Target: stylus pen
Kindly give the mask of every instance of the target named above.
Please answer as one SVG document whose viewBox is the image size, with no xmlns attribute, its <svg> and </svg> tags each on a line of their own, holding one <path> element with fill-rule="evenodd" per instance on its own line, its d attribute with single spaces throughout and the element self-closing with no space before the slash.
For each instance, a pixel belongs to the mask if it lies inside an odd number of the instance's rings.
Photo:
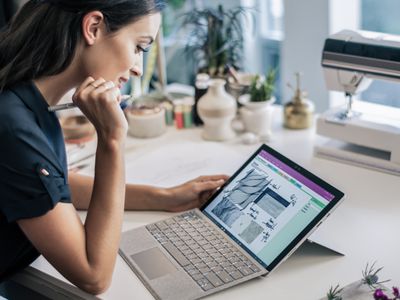
<svg viewBox="0 0 400 300">
<path fill-rule="evenodd" d="M 75 108 L 76 106 L 76 104 L 71 102 L 72 103 L 68 103 L 52 106 L 48 107 L 48 111 L 53 112 L 68 109 Z M 124 109 L 128 106 L 130 101 L 132 98 L 132 96 L 130 95 L 122 95 L 120 105 L 122 109 Z"/>
</svg>

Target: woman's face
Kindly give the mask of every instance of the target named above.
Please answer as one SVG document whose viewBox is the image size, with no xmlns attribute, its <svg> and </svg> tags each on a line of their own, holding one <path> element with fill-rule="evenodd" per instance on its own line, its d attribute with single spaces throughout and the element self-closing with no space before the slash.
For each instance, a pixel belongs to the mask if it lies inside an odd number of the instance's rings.
<svg viewBox="0 0 400 300">
<path fill-rule="evenodd" d="M 113 81 L 117 86 L 121 87 L 123 83 L 127 82 L 130 76 L 142 76 L 143 52 L 147 50 L 153 42 L 157 34 L 161 21 L 161 15 L 158 13 L 143 17 L 134 23 L 128 25 L 111 34 L 106 32 L 104 23 L 100 20 L 100 24 L 86 24 L 90 34 L 85 36 L 86 42 L 80 61 L 80 69 L 83 73 L 83 78 L 91 76 L 96 79 L 101 77 L 108 81 Z M 82 27 L 85 32 L 85 20 Z"/>
</svg>

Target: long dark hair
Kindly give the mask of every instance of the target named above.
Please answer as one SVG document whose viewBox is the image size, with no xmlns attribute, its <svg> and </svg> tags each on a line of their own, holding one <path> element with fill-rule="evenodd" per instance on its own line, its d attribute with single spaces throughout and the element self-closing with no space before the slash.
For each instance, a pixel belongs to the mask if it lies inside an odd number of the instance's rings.
<svg viewBox="0 0 400 300">
<path fill-rule="evenodd" d="M 161 11 L 165 5 L 164 0 L 89 0 L 85 1 L 79 0 L 29 0 L 20 10 L 6 29 L 0 33 L 0 91 L 19 82 L 31 80 L 45 76 L 49 76 L 58 74 L 65 70 L 71 62 L 74 56 L 76 48 L 82 37 L 81 26 L 83 18 L 88 12 L 96 10 L 103 12 L 106 27 L 109 32 L 114 32 L 126 25 L 134 22 L 144 16 Z"/>
</svg>

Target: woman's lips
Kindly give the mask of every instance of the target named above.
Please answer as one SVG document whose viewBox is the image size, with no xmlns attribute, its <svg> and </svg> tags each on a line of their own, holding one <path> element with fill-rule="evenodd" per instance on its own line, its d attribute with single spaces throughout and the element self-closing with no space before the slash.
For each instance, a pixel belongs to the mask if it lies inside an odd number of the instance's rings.
<svg viewBox="0 0 400 300">
<path fill-rule="evenodd" d="M 119 79 L 118 89 L 119 88 L 120 90 L 127 81 L 128 83 L 128 80 L 124 78 L 123 78 Z"/>
</svg>

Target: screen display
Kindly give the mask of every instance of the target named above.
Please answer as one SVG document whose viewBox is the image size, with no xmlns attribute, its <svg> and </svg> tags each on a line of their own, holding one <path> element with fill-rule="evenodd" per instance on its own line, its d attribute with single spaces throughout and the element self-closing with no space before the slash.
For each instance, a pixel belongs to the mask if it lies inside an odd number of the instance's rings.
<svg viewBox="0 0 400 300">
<path fill-rule="evenodd" d="M 264 150 L 260 150 L 227 184 L 202 210 L 206 215 L 268 269 L 271 264 L 276 265 L 278 260 L 283 259 L 282 254 L 291 250 L 286 248 L 316 219 L 321 219 L 323 210 L 329 211 L 332 205 L 329 205 L 335 197 L 334 195 L 275 156 Z"/>
</svg>

